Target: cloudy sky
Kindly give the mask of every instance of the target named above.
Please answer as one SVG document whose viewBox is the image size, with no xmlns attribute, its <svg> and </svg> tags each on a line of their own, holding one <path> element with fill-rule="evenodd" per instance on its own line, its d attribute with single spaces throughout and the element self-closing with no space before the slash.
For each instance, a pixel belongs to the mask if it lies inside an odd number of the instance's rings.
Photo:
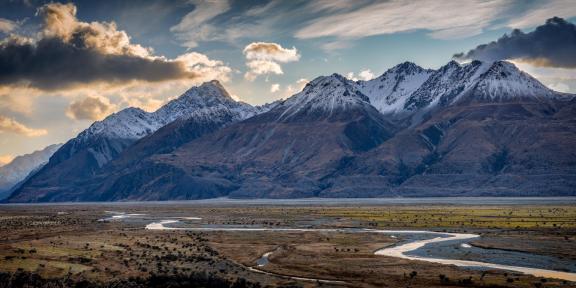
<svg viewBox="0 0 576 288">
<path fill-rule="evenodd" d="M 393 0 L 384 1 L 364 0 L 260 0 L 112 0 L 61 2 L 26 0 L 0 0 L 0 165 L 15 156 L 68 140 L 95 121 L 128 106 L 135 106 L 152 111 L 191 86 L 213 79 L 220 79 L 234 97 L 252 104 L 261 104 L 290 96 L 315 77 L 336 72 L 354 79 L 369 79 L 404 61 L 412 61 L 423 67 L 436 69 L 452 59 L 467 61 L 471 59 L 492 60 L 509 59 L 553 89 L 576 93 L 576 3 L 572 0 Z"/>
</svg>

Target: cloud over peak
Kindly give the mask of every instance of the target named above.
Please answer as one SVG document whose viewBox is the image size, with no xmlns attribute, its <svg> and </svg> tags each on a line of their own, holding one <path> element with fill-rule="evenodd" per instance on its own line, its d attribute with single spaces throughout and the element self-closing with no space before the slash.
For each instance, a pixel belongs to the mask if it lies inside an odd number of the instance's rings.
<svg viewBox="0 0 576 288">
<path fill-rule="evenodd" d="M 547 20 L 545 24 L 537 27 L 533 32 L 525 33 L 517 29 L 513 31 L 510 35 L 506 34 L 496 41 L 481 45 L 465 53 L 459 53 L 454 56 L 455 59 L 464 61 L 469 60 L 493 61 L 507 59 L 530 63 L 535 66 L 570 68 L 576 68 L 576 25 L 558 17 L 554 17 Z"/>
</svg>

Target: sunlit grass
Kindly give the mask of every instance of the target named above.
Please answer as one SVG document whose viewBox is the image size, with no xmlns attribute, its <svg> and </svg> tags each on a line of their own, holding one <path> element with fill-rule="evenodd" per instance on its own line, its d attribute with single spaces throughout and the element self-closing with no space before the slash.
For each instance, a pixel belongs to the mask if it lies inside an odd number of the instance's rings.
<svg viewBox="0 0 576 288">
<path fill-rule="evenodd" d="M 526 229 L 530 228 L 556 228 L 567 229 L 576 228 L 576 207 L 567 206 L 559 207 L 459 207 L 443 206 L 439 207 L 417 209 L 400 207 L 384 208 L 376 207 L 372 209 L 360 208 L 339 208 L 319 211 L 319 214 L 323 216 L 349 218 L 353 220 L 368 221 L 372 226 L 385 227 L 448 227 L 493 228 L 513 229 L 518 228 Z"/>
</svg>

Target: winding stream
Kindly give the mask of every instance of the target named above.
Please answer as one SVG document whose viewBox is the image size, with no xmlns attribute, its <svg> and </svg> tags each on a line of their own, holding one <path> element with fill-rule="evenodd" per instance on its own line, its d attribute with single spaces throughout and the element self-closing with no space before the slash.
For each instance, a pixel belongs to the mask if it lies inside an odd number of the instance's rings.
<svg viewBox="0 0 576 288">
<path fill-rule="evenodd" d="M 310 228 L 265 228 L 255 227 L 251 228 L 241 227 L 169 227 L 165 225 L 181 222 L 178 220 L 162 220 L 148 224 L 145 228 L 149 230 L 174 230 L 197 231 L 260 231 L 283 232 L 327 232 L 350 233 L 370 233 L 393 234 L 418 235 L 425 235 L 433 238 L 411 240 L 406 243 L 380 249 L 375 251 L 375 255 L 379 255 L 411 260 L 423 261 L 447 265 L 453 265 L 461 267 L 508 270 L 532 275 L 539 277 L 553 278 L 571 281 L 576 281 L 576 273 L 565 272 L 535 268 L 466 260 L 450 259 L 418 255 L 412 255 L 413 252 L 422 250 L 422 248 L 436 244 L 451 241 L 459 242 L 461 247 L 468 248 L 471 246 L 466 242 L 481 236 L 476 234 L 456 233 L 449 233 L 419 230 L 388 230 L 366 229 L 340 229 L 320 228 L 316 229 Z M 272 251 L 266 253 L 260 258 L 261 262 L 257 263 L 259 267 L 266 266 L 268 257 L 274 252 Z M 199 220 L 201 218 L 189 217 L 180 219 Z M 260 273 L 265 271 L 252 268 Z"/>
</svg>

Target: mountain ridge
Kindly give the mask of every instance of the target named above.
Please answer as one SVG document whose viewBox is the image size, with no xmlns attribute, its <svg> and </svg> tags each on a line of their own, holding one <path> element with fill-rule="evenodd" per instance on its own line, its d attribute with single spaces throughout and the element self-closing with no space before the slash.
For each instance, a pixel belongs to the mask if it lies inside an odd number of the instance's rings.
<svg viewBox="0 0 576 288">
<path fill-rule="evenodd" d="M 240 103 L 228 110 L 230 119 L 210 126 L 193 117 L 174 121 L 130 145 L 118 159 L 114 159 L 95 175 L 75 181 L 69 188 L 53 191 L 41 198 L 30 197 L 20 193 L 10 201 L 92 201 L 197 199 L 226 196 L 279 198 L 306 197 L 440 196 L 525 195 L 575 195 L 576 173 L 570 164 L 576 157 L 571 151 L 571 143 L 576 144 L 576 132 L 572 125 L 576 109 L 575 96 L 553 91 L 510 63 L 501 61 L 486 63 L 475 61 L 462 65 L 452 61 L 437 70 L 427 70 L 407 61 L 398 65 L 372 80 L 354 82 L 338 74 L 318 77 L 306 85 L 302 91 L 285 100 L 262 107 L 245 109 Z M 545 161 L 536 161 L 539 155 L 548 155 Z M 526 173 L 536 173 L 537 177 L 525 178 Z M 213 86 L 212 92 L 226 89 Z M 549 146 L 554 144 L 556 151 L 549 151 Z M 389 86 L 379 88 L 383 81 Z"/>
</svg>

